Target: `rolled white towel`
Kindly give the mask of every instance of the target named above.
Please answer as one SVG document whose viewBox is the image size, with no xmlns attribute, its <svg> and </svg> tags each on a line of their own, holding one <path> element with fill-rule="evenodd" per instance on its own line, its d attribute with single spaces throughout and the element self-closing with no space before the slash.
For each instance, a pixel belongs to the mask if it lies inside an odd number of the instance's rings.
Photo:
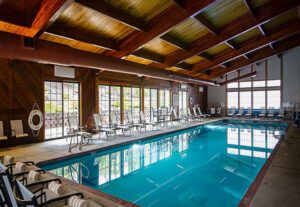
<svg viewBox="0 0 300 207">
<path fill-rule="evenodd" d="M 49 183 L 48 188 L 51 192 L 52 192 L 59 195 L 63 195 L 64 193 L 64 187 L 63 185 L 58 183 L 54 181 L 53 181 Z"/>
<path fill-rule="evenodd" d="M 20 172 L 26 171 L 26 164 L 21 162 L 17 162 L 15 165 L 15 168 L 20 171 L 22 171 Z"/>
<path fill-rule="evenodd" d="M 34 180 L 34 181 L 38 181 L 41 180 L 41 174 L 39 172 L 32 170 L 31 170 L 28 175 L 28 178 Z"/>
<path fill-rule="evenodd" d="M 77 196 L 71 196 L 68 201 L 68 206 L 73 207 L 88 207 L 88 201 L 83 199 L 81 199 Z"/>
<path fill-rule="evenodd" d="M 4 158 L 4 164 L 10 164 L 14 163 L 14 157 L 7 155 L 5 155 Z"/>
</svg>

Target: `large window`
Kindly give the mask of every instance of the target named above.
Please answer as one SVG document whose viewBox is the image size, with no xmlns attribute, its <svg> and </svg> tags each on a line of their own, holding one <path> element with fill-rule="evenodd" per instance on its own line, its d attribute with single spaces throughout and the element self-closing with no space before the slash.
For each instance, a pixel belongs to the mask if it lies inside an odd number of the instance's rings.
<svg viewBox="0 0 300 207">
<path fill-rule="evenodd" d="M 153 89 L 145 88 L 144 91 L 144 107 L 145 111 L 149 111 L 152 107 L 152 109 L 157 109 L 158 103 L 158 98 L 157 89 Z"/>
<path fill-rule="evenodd" d="M 124 87 L 124 108 L 125 112 L 130 112 L 133 114 L 133 118 L 135 119 L 139 119 L 140 103 L 140 88 L 138 88 Z"/>
<path fill-rule="evenodd" d="M 253 109 L 258 109 L 265 108 L 266 99 L 265 95 L 266 97 L 266 92 L 264 91 L 253 91 Z"/>
<path fill-rule="evenodd" d="M 162 107 L 170 107 L 171 102 L 170 101 L 170 91 L 168 90 L 159 90 L 159 106 Z"/>
<path fill-rule="evenodd" d="M 238 108 L 238 92 L 228 92 L 227 95 L 227 102 L 228 108 Z"/>
<path fill-rule="evenodd" d="M 280 105 L 281 97 L 280 90 L 271 90 L 267 91 L 267 101 L 268 107 L 267 105 L 268 109 L 274 108 L 272 109 L 279 109 L 281 104 Z"/>
<path fill-rule="evenodd" d="M 244 92 L 240 92 L 240 97 L 239 95 L 240 101 L 240 108 L 251 108 L 251 91 L 242 91 Z"/>
<path fill-rule="evenodd" d="M 108 124 L 109 122 L 109 114 L 113 112 L 114 113 L 115 113 L 117 120 L 120 121 L 121 119 L 121 88 L 118 86 L 99 85 L 99 91 L 98 89 L 99 95 L 99 113 L 104 117 L 103 121 L 106 122 L 102 124 Z"/>
<path fill-rule="evenodd" d="M 187 92 L 183 91 L 179 91 L 179 109 L 187 108 L 187 102 L 188 104 L 187 96 Z"/>
<path fill-rule="evenodd" d="M 44 99 L 45 101 L 45 139 L 59 138 L 67 135 L 68 123 L 68 116 L 77 116 L 79 121 L 79 83 L 59 82 L 54 82 L 46 81 L 44 84 L 45 95 Z"/>
<path fill-rule="evenodd" d="M 259 80 L 255 81 L 243 81 L 239 82 L 231 83 L 227 85 L 227 108 L 234 108 L 232 107 L 239 108 L 237 107 L 244 108 L 261 109 L 261 108 L 274 109 L 280 109 L 281 105 L 281 90 L 280 88 L 281 84 L 281 80 Z"/>
</svg>

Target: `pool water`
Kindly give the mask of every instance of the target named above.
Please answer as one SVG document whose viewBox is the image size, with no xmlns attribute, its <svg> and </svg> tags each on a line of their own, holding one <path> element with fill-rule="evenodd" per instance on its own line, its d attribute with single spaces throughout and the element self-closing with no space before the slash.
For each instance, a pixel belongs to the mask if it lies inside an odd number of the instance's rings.
<svg viewBox="0 0 300 207">
<path fill-rule="evenodd" d="M 273 130 L 284 130 L 286 125 L 277 123 L 258 124 L 260 123 L 218 122 L 162 136 L 152 139 L 108 150 L 101 151 L 43 166 L 43 168 L 63 177 L 134 203 L 144 207 L 156 206 L 154 207 L 167 206 L 177 207 L 188 206 L 201 206 L 212 207 L 219 206 L 230 207 L 237 206 L 272 151 L 278 140 L 273 137 Z"/>
</svg>

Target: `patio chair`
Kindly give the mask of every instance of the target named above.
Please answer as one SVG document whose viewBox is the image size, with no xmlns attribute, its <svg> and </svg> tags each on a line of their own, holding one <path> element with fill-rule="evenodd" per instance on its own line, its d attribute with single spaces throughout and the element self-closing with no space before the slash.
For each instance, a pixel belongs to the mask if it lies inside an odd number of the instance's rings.
<svg viewBox="0 0 300 207">
<path fill-rule="evenodd" d="M 172 116 L 171 117 L 172 121 L 177 121 L 181 122 L 183 119 L 184 121 L 184 119 L 178 116 L 177 113 L 176 109 L 174 107 L 172 111 Z"/>
<path fill-rule="evenodd" d="M 193 114 L 191 112 L 190 108 L 187 108 L 187 115 L 193 119 L 194 121 L 202 119 L 201 118 L 201 117 L 197 115 L 196 116 Z"/>
<path fill-rule="evenodd" d="M 143 111 L 140 111 L 140 123 L 144 125 L 145 130 L 146 132 L 146 126 L 151 126 L 151 127 L 153 131 L 153 127 L 156 126 L 157 128 L 158 124 L 157 122 L 147 122 L 145 115 Z"/>
<path fill-rule="evenodd" d="M 251 118 L 253 115 L 252 108 L 248 108 L 247 112 L 246 112 L 245 116 Z"/>
<path fill-rule="evenodd" d="M 17 138 L 25 138 L 30 136 L 28 134 L 24 132 L 23 127 L 23 125 L 22 120 L 12 120 L 10 121 L 12 136 L 15 136 Z"/>
<path fill-rule="evenodd" d="M 124 124 L 122 124 L 118 123 L 116 116 L 114 112 L 111 112 L 110 115 L 110 124 L 111 128 L 114 128 L 116 130 L 121 130 L 124 135 L 125 135 L 126 132 L 129 132 L 131 135 L 131 130 L 132 126 Z"/>
<path fill-rule="evenodd" d="M 93 114 L 94 123 L 93 127 L 94 125 L 94 130 L 98 132 L 99 132 L 99 139 L 100 137 L 100 133 L 104 132 L 108 140 L 109 135 L 113 135 L 116 136 L 116 129 L 114 128 L 110 128 L 109 125 L 105 126 L 101 123 L 103 123 L 103 117 L 99 114 Z"/>
<path fill-rule="evenodd" d="M 193 117 L 188 115 L 187 113 L 187 109 L 185 108 L 181 108 L 181 117 L 184 118 L 188 123 L 189 121 L 195 119 Z"/>
<path fill-rule="evenodd" d="M 141 123 L 135 123 L 133 119 L 132 113 L 131 111 L 127 111 L 126 114 L 127 124 L 132 127 L 137 128 L 141 133 L 141 129 L 145 127 L 145 124 Z"/>
<path fill-rule="evenodd" d="M 244 108 L 242 106 L 239 110 L 239 112 L 235 115 L 238 117 L 239 117 L 243 116 L 244 110 Z"/>
<path fill-rule="evenodd" d="M 235 116 L 236 109 L 233 107 L 231 109 L 230 107 L 229 114 L 228 112 L 227 116 L 231 117 Z"/>
<path fill-rule="evenodd" d="M 4 135 L 4 132 L 3 123 L 4 122 L 0 121 L 0 140 L 7 140 L 7 136 Z"/>
<path fill-rule="evenodd" d="M 264 117 L 262 118 L 266 117 L 266 109 L 265 108 L 261 108 L 261 109 L 258 115 L 259 118 Z"/>
</svg>

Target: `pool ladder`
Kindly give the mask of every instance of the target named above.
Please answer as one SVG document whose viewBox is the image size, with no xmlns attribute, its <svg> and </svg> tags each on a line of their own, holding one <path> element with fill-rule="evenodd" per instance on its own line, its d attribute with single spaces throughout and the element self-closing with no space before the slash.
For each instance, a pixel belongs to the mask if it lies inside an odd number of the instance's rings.
<svg viewBox="0 0 300 207">
<path fill-rule="evenodd" d="M 75 172 L 77 176 L 77 178 L 85 178 L 85 179 L 89 178 L 90 173 L 89 170 L 84 164 L 80 163 L 79 166 L 79 171 L 80 169 L 81 170 L 81 173 L 72 165 L 70 165 L 68 170 L 69 170 L 71 177 L 73 181 L 78 182 L 76 181 L 79 181 L 74 178 L 74 174 L 73 173 Z M 82 172 L 84 172 L 81 169 L 83 169 L 84 167 L 85 171 L 86 169 L 87 175 L 84 175 Z"/>
</svg>

